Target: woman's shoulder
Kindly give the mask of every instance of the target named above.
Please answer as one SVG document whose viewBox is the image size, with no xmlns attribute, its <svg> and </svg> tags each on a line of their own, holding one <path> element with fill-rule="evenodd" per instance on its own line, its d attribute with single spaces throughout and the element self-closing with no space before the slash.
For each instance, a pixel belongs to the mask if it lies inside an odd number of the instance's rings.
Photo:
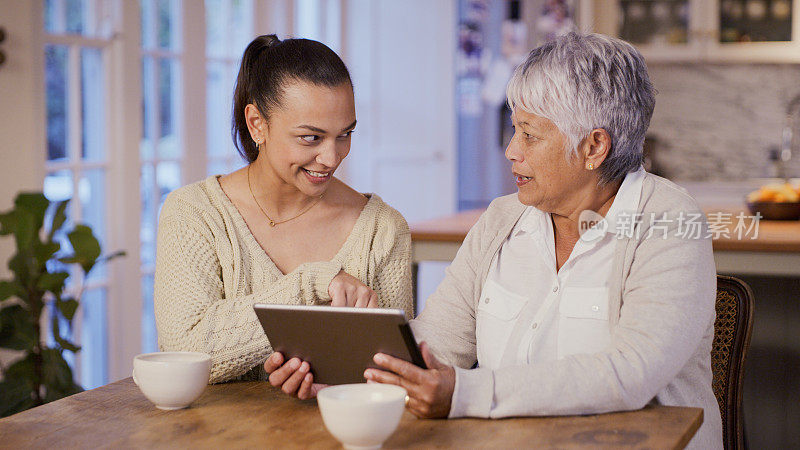
<svg viewBox="0 0 800 450">
<path fill-rule="evenodd" d="M 161 213 L 161 217 L 168 216 L 178 216 L 182 218 L 188 219 L 192 217 L 199 217 L 208 212 L 218 209 L 219 197 L 222 191 L 216 176 L 212 176 L 202 180 L 186 185 L 174 190 L 168 194 L 164 201 Z"/>
<path fill-rule="evenodd" d="M 669 214 L 692 213 L 700 212 L 701 209 L 696 200 L 690 195 L 686 189 L 669 180 L 659 176 L 648 173 L 646 173 L 642 184 L 641 203 L 641 211 L 644 213 L 665 213 Z"/>
<path fill-rule="evenodd" d="M 364 207 L 364 214 L 367 214 L 377 226 L 379 228 L 390 228 L 404 232 L 408 232 L 409 227 L 407 222 L 403 215 L 396 209 L 384 201 L 378 194 L 372 193 L 363 194 L 369 199 Z"/>
<path fill-rule="evenodd" d="M 494 199 L 480 216 L 477 223 L 469 230 L 480 230 L 482 235 L 501 233 L 511 225 L 517 222 L 527 206 L 520 202 L 517 193 L 502 196 Z"/>
</svg>

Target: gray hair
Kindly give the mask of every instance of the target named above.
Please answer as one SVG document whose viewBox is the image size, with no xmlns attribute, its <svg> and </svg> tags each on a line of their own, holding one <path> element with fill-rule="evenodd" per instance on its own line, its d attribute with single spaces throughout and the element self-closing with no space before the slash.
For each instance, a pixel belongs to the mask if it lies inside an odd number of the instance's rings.
<svg viewBox="0 0 800 450">
<path fill-rule="evenodd" d="M 531 51 L 525 62 L 517 67 L 507 87 L 507 98 L 512 112 L 516 107 L 552 121 L 567 138 L 566 156 L 577 157 L 578 145 L 593 129 L 602 128 L 608 132 L 612 140 L 612 147 L 600 169 L 600 185 L 623 178 L 627 173 L 638 169 L 642 163 L 644 138 L 654 109 L 656 92 L 649 78 L 643 56 L 630 43 L 604 35 L 570 32 Z"/>
</svg>

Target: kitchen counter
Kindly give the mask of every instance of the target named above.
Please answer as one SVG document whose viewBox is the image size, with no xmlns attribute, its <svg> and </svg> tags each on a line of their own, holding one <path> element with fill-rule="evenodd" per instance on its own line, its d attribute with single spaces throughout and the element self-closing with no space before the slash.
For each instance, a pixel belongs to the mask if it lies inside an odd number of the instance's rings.
<svg viewBox="0 0 800 450">
<path fill-rule="evenodd" d="M 750 216 L 744 203 L 745 194 L 765 184 L 776 180 L 754 180 L 742 182 L 691 182 L 681 183 L 698 202 L 711 221 L 722 224 L 713 237 L 713 243 L 718 274 L 731 274 L 800 276 L 800 221 L 775 221 L 761 220 L 757 226 L 746 230 L 737 230 L 737 215 Z M 412 261 L 416 264 L 423 261 L 452 261 L 461 243 L 484 209 L 478 209 L 459 213 L 411 225 L 412 249 Z"/>
</svg>

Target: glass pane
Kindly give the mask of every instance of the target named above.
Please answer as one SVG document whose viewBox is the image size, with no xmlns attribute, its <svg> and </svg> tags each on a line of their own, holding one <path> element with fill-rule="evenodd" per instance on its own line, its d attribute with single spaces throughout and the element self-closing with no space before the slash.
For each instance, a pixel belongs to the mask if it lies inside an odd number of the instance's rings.
<svg viewBox="0 0 800 450">
<path fill-rule="evenodd" d="M 142 113 L 143 135 L 140 145 L 140 156 L 142 160 L 151 160 L 154 156 L 154 139 L 153 132 L 156 121 L 155 112 L 155 103 L 157 99 L 155 95 L 155 88 L 154 83 L 156 66 L 152 57 L 142 57 Z"/>
<path fill-rule="evenodd" d="M 177 158 L 180 154 L 177 116 L 179 95 L 178 96 L 179 82 L 178 63 L 169 59 L 158 59 L 158 78 L 159 82 L 158 95 L 159 109 L 158 107 L 159 138 L 157 146 L 158 156 L 161 158 Z"/>
<path fill-rule="evenodd" d="M 91 227 L 94 234 L 100 242 L 104 255 L 116 249 L 107 248 L 106 243 L 106 198 L 105 173 L 103 169 L 93 169 L 91 170 L 86 170 L 82 175 L 78 183 L 78 196 L 80 200 L 82 208 L 82 216 L 81 221 Z M 107 272 L 106 264 L 97 264 L 90 273 L 89 280 L 106 280 Z"/>
<path fill-rule="evenodd" d="M 324 18 L 325 22 L 325 43 L 335 52 L 340 53 L 341 47 L 341 40 L 342 32 L 341 28 L 342 22 L 341 2 L 334 0 L 328 0 Z"/>
<path fill-rule="evenodd" d="M 178 34 L 178 30 L 175 29 L 176 22 L 173 17 L 177 15 L 172 11 L 177 9 L 177 0 L 157 0 L 157 43 L 159 48 L 166 49 L 174 49 L 177 47 L 175 38 Z"/>
<path fill-rule="evenodd" d="M 72 34 L 82 34 L 84 29 L 84 0 L 66 0 L 66 32 Z"/>
<path fill-rule="evenodd" d="M 111 38 L 115 20 L 116 6 L 118 5 L 115 0 L 44 0 L 44 16 L 45 32 L 53 34 L 75 34 L 94 37 Z"/>
<path fill-rule="evenodd" d="M 73 181 L 72 172 L 67 170 L 48 173 L 44 178 L 43 189 L 43 194 L 52 202 L 73 199 Z M 67 255 L 72 253 L 72 248 L 66 236 L 67 232 L 73 229 L 72 214 L 72 203 L 67 208 L 67 222 L 62 226 L 61 230 L 54 235 L 54 240 L 61 245 L 60 254 Z M 52 271 L 69 271 L 69 267 L 57 261 L 48 262 L 48 269 Z M 46 216 L 46 223 L 50 223 L 54 212 L 51 207 Z"/>
<path fill-rule="evenodd" d="M 115 0 L 104 0 L 96 2 L 96 9 L 90 9 L 92 23 L 94 28 L 93 33 L 98 36 L 109 39 L 112 38 L 118 18 L 120 4 Z M 92 2 L 95 0 L 86 0 Z"/>
<path fill-rule="evenodd" d="M 657 45 L 674 44 L 684 44 L 688 42 L 689 7 L 689 0 L 622 0 L 620 4 L 621 12 L 621 21 L 620 36 L 627 41 L 638 44 L 653 44 Z"/>
<path fill-rule="evenodd" d="M 86 36 L 98 36 L 98 19 L 97 14 L 98 12 L 97 8 L 99 7 L 102 9 L 103 0 L 83 0 L 82 23 L 83 23 L 82 34 Z"/>
<path fill-rule="evenodd" d="M 790 41 L 792 37 L 792 0 L 774 0 L 770 1 L 764 0 L 723 0 L 720 4 L 720 21 L 719 25 L 721 42 L 752 42 L 775 41 Z"/>
<path fill-rule="evenodd" d="M 209 160 L 207 176 L 216 175 L 221 175 L 230 173 L 244 167 L 246 163 L 238 156 L 231 156 L 229 155 L 222 158 Z"/>
<path fill-rule="evenodd" d="M 253 26 L 253 4 L 252 0 L 231 0 L 231 23 L 232 39 L 231 41 L 232 47 L 228 49 L 228 56 L 239 59 L 243 53 L 246 47 L 254 37 Z"/>
<path fill-rule="evenodd" d="M 81 86 L 82 94 L 81 103 L 83 122 L 82 126 L 83 134 L 81 154 L 83 159 L 89 161 L 100 161 L 105 159 L 106 139 L 105 133 L 106 125 L 105 121 L 104 98 L 105 87 L 104 80 L 103 55 L 101 50 L 96 48 L 82 48 L 81 53 Z"/>
<path fill-rule="evenodd" d="M 45 31 L 49 33 L 63 33 L 65 30 L 65 4 L 64 0 L 45 0 L 44 9 Z"/>
<path fill-rule="evenodd" d="M 141 169 L 140 191 L 141 201 L 141 216 L 140 239 L 141 246 L 140 251 L 141 263 L 142 269 L 146 271 L 151 270 L 155 262 L 156 220 L 155 202 L 153 193 L 154 187 L 154 170 L 152 164 L 144 164 Z"/>
<path fill-rule="evenodd" d="M 140 4 L 141 44 L 144 49 L 151 49 L 155 47 L 155 9 L 154 0 L 140 0 Z"/>
<path fill-rule="evenodd" d="M 226 85 L 226 68 L 224 63 L 210 62 L 207 69 L 207 105 L 206 109 L 207 117 L 207 127 L 206 125 L 208 154 L 212 156 L 218 156 L 225 155 L 228 151 L 230 139 L 230 123 L 232 92 L 234 87 Z"/>
<path fill-rule="evenodd" d="M 156 169 L 156 178 L 160 196 L 158 210 L 159 216 L 161 208 L 166 197 L 170 192 L 181 186 L 181 171 L 180 164 L 176 162 L 164 162 L 159 164 Z"/>
<path fill-rule="evenodd" d="M 68 80 L 67 71 L 68 49 L 64 46 L 46 45 L 45 50 L 45 70 L 47 121 L 47 147 L 48 151 L 47 158 L 50 161 L 68 158 L 68 123 L 67 119 L 68 91 Z"/>
<path fill-rule="evenodd" d="M 154 277 L 151 275 L 146 275 L 142 277 L 142 290 L 143 300 L 142 304 L 143 308 L 142 313 L 142 352 L 146 353 L 158 351 L 157 338 L 157 333 L 155 323 L 153 295 L 154 285 Z"/>
<path fill-rule="evenodd" d="M 321 41 L 325 40 L 320 33 L 321 29 L 321 19 L 320 0 L 296 0 L 296 11 L 297 37 Z"/>
<path fill-rule="evenodd" d="M 84 389 L 92 389 L 108 383 L 107 368 L 108 342 L 107 325 L 106 289 L 98 288 L 85 291 L 80 301 L 82 314 L 80 352 L 82 367 L 80 383 Z"/>
<path fill-rule="evenodd" d="M 208 176 L 217 175 L 223 175 L 229 173 L 229 168 L 226 160 L 221 160 L 209 160 L 207 174 Z"/>
<path fill-rule="evenodd" d="M 206 30 L 206 54 L 210 57 L 220 57 L 224 56 L 225 30 L 225 24 L 223 16 L 223 12 L 224 0 L 205 0 Z"/>
</svg>

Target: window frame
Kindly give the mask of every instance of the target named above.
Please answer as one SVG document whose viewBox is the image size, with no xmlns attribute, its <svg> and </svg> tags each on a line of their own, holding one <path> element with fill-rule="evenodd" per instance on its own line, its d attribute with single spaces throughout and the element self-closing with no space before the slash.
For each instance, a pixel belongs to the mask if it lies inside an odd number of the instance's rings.
<svg viewBox="0 0 800 450">
<path fill-rule="evenodd" d="M 44 164 L 43 177 L 62 171 L 69 171 L 72 184 L 72 201 L 70 201 L 70 220 L 74 223 L 81 223 L 85 216 L 79 196 L 81 180 L 86 172 L 94 170 L 103 170 L 106 188 L 111 175 L 113 155 L 107 152 L 103 160 L 83 160 L 81 153 L 84 138 L 81 82 L 82 78 L 81 55 L 83 49 L 97 49 L 100 53 L 104 70 L 103 80 L 107 93 L 110 89 L 111 78 L 109 70 L 114 37 L 106 38 L 92 37 L 74 34 L 51 34 L 44 29 L 44 16 L 45 10 L 43 2 L 39 6 L 41 21 L 41 44 L 40 49 L 43 55 L 48 46 L 60 46 L 66 48 L 67 100 L 67 138 L 65 159 L 51 161 L 47 159 L 48 148 L 46 137 L 44 144 Z M 106 336 L 110 336 L 109 315 L 108 308 L 113 276 L 110 269 L 104 279 L 89 280 L 83 285 L 84 293 L 98 289 L 105 290 L 106 314 Z M 78 309 L 72 324 L 73 341 L 78 345 L 82 344 L 84 307 Z M 83 363 L 83 352 L 65 355 L 74 362 L 72 369 L 75 380 L 80 383 L 84 376 Z M 103 217 L 105 228 L 105 252 L 110 249 L 114 240 L 112 236 L 113 230 L 109 226 L 110 210 L 107 197 Z M 42 57 L 40 70 L 43 89 L 46 93 L 45 61 Z M 76 267 L 70 267 L 71 279 L 80 279 L 82 272 Z M 110 99 L 107 95 L 103 101 L 103 108 L 106 112 L 110 107 Z M 110 135 L 106 131 L 103 144 L 109 150 Z M 45 113 L 41 130 L 47 130 L 46 104 L 44 107 Z M 108 364 L 104 369 L 107 378 L 111 378 Z M 44 321 L 44 329 L 50 330 L 49 321 Z M 106 341 L 106 349 L 110 353 L 109 343 Z"/>
</svg>

